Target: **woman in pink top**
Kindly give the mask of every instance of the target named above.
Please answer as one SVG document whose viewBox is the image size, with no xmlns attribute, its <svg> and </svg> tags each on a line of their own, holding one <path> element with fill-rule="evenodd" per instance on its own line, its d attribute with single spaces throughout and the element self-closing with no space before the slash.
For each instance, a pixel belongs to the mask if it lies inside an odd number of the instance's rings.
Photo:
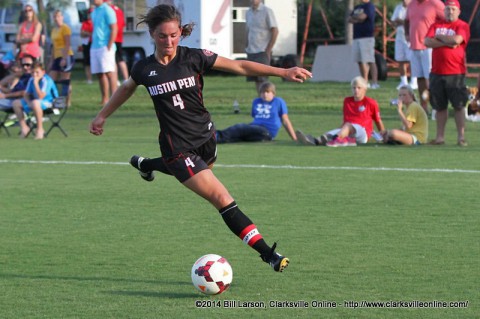
<svg viewBox="0 0 480 319">
<path fill-rule="evenodd" d="M 41 35 L 42 25 L 39 21 L 33 8 L 30 4 L 24 5 L 25 21 L 20 24 L 17 34 L 16 39 L 17 48 L 19 48 L 19 57 L 21 58 L 25 55 L 29 55 L 36 59 L 38 59 L 41 55 L 41 51 L 39 43 Z"/>
</svg>

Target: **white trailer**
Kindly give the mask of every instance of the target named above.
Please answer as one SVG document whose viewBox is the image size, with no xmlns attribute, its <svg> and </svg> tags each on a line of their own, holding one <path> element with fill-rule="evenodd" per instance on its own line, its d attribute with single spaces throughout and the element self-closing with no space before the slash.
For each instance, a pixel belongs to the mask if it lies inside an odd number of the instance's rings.
<svg viewBox="0 0 480 319">
<path fill-rule="evenodd" d="M 123 7 L 126 19 L 126 27 L 123 46 L 127 60 L 130 65 L 140 58 L 153 53 L 154 46 L 145 25 L 136 26 L 138 22 L 138 15 L 143 14 L 150 8 L 161 3 L 172 3 L 182 12 L 183 24 L 194 22 L 196 25 L 191 35 L 181 41 L 181 45 L 207 49 L 220 55 L 234 59 L 245 58 L 245 14 L 250 4 L 250 0 L 124 0 Z M 265 4 L 273 9 L 279 28 L 279 35 L 273 50 L 274 60 L 289 55 L 294 57 L 297 53 L 297 7 L 296 0 L 265 0 Z"/>
</svg>

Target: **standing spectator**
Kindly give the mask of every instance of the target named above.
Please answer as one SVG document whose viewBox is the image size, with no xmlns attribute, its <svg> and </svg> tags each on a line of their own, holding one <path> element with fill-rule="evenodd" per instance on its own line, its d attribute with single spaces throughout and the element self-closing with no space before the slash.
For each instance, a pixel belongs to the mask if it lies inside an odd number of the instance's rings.
<svg viewBox="0 0 480 319">
<path fill-rule="evenodd" d="M 385 130 L 383 122 L 381 118 L 378 103 L 372 98 L 366 96 L 368 82 L 362 76 L 358 76 L 351 80 L 351 87 L 353 95 L 345 98 L 343 102 L 343 122 L 340 128 L 334 129 L 327 132 L 317 138 L 313 138 L 313 136 L 304 134 L 300 131 L 296 132 L 297 138 L 301 143 L 309 145 L 324 145 L 332 147 L 354 146 L 367 143 L 373 132 L 373 121 L 378 129 L 383 135 Z"/>
<path fill-rule="evenodd" d="M 270 82 L 264 82 L 260 88 L 260 96 L 252 101 L 251 115 L 253 118 L 253 122 L 249 124 L 241 123 L 231 126 L 223 130 L 217 130 L 217 143 L 249 142 L 270 141 L 276 137 L 282 124 L 292 140 L 297 141 L 296 135 L 288 115 L 288 109 L 285 101 L 281 98 L 276 96 L 276 92 L 275 85 Z"/>
<path fill-rule="evenodd" d="M 444 19 L 444 5 L 442 1 L 438 0 L 412 0 L 407 7 L 407 12 L 405 22 L 405 30 L 406 40 L 410 42 L 410 47 L 412 51 L 410 60 L 411 66 L 411 75 L 417 78 L 420 103 L 428 115 L 428 97 L 429 77 L 431 66 L 431 49 L 427 48 L 424 42 L 427 32 L 432 24 L 437 21 Z"/>
<path fill-rule="evenodd" d="M 272 50 L 278 36 L 278 29 L 276 20 L 273 11 L 264 5 L 261 0 L 250 0 L 251 6 L 246 13 L 246 33 L 247 37 L 246 42 L 246 46 L 247 60 L 253 61 L 267 65 L 270 65 L 272 56 Z M 257 92 L 260 96 L 259 88 L 262 83 L 268 80 L 268 76 L 248 76 L 246 81 L 255 81 Z"/>
<path fill-rule="evenodd" d="M 430 76 L 430 95 L 432 108 L 436 109 L 437 130 L 435 139 L 432 144 L 444 144 L 444 140 L 445 128 L 448 116 L 448 104 L 450 102 L 455 111 L 455 119 L 457 131 L 457 142 L 459 146 L 468 146 L 464 136 L 465 128 L 465 113 L 464 108 L 468 100 L 468 92 L 465 84 L 466 68 L 466 49 L 470 36 L 470 29 L 467 23 L 459 19 L 460 11 L 460 5 L 458 0 L 447 0 L 445 4 L 445 17 L 444 21 L 435 23 L 431 26 L 426 35 L 425 44 L 428 48 L 433 48 L 432 59 L 432 70 Z"/>
<path fill-rule="evenodd" d="M 64 18 L 62 13 L 60 10 L 56 10 L 53 15 L 54 21 L 54 25 L 51 32 L 52 50 L 49 72 L 50 77 L 57 83 L 61 84 L 62 87 L 61 96 L 66 96 L 67 105 L 70 105 L 71 93 L 71 88 L 70 81 L 72 68 L 75 62 L 74 53 L 71 46 L 71 30 L 69 26 L 64 23 Z"/>
<path fill-rule="evenodd" d="M 92 80 L 90 56 L 90 50 L 92 41 L 93 25 L 91 18 L 91 12 L 93 11 L 93 7 L 90 7 L 87 12 L 87 19 L 82 22 L 80 34 L 82 41 L 83 64 L 88 85 L 89 84 L 93 84 Z"/>
<path fill-rule="evenodd" d="M 406 16 L 406 9 L 411 0 L 402 0 L 395 8 L 391 18 L 392 22 L 396 28 L 395 43 L 395 60 L 399 63 L 400 83 L 397 87 L 398 90 L 403 86 L 408 85 L 408 76 L 407 78 L 410 57 L 411 55 L 410 45 L 407 41 L 405 35 L 405 31 L 404 24 Z M 410 82 L 410 87 L 413 89 L 417 89 L 417 78 L 412 76 Z"/>
<path fill-rule="evenodd" d="M 353 61 L 358 63 L 360 74 L 368 83 L 369 75 L 371 73 L 372 83 L 370 88 L 377 89 L 380 87 L 378 83 L 378 72 L 375 60 L 375 40 L 374 36 L 375 22 L 375 6 L 368 0 L 361 0 L 361 3 L 355 7 L 348 19 L 348 22 L 353 24 Z"/>
<path fill-rule="evenodd" d="M 51 106 L 54 98 L 58 96 L 56 85 L 49 75 L 46 74 L 43 64 L 37 62 L 32 67 L 32 76 L 28 82 L 23 99 L 18 99 L 13 101 L 13 109 L 19 122 L 21 129 L 21 138 L 25 138 L 30 133 L 30 128 L 25 119 L 24 114 L 33 111 L 36 121 L 37 127 L 35 139 L 44 139 L 43 118 L 43 110 Z"/>
<path fill-rule="evenodd" d="M 21 59 L 25 55 L 31 56 L 36 60 L 41 58 L 40 42 L 42 31 L 42 24 L 40 23 L 32 5 L 27 3 L 24 7 L 24 21 L 20 23 L 16 37 L 16 44 L 19 51 L 18 55 Z"/>
<path fill-rule="evenodd" d="M 115 40 L 117 32 L 117 22 L 114 10 L 103 0 L 93 0 L 96 7 L 92 13 L 93 30 L 92 39 L 92 44 L 90 52 L 91 64 L 91 74 L 97 74 L 99 81 L 100 89 L 102 97 L 101 104 L 105 105 L 111 95 L 117 88 L 117 76 L 115 58 Z"/>
<path fill-rule="evenodd" d="M 117 35 L 115 40 L 116 50 L 115 58 L 117 66 L 117 71 L 117 78 L 119 73 L 125 82 L 129 77 L 127 65 L 124 59 L 123 54 L 123 36 L 125 25 L 125 20 L 124 13 L 121 8 L 115 5 L 112 0 L 109 0 L 109 4 L 115 12 L 117 21 Z"/>
<path fill-rule="evenodd" d="M 410 86 L 406 85 L 399 88 L 398 97 L 397 111 L 402 123 L 402 129 L 397 129 L 387 130 L 383 135 L 383 142 L 389 144 L 419 145 L 427 143 L 428 135 L 428 119 L 427 115 L 421 106 L 416 102 L 413 90 Z"/>
</svg>

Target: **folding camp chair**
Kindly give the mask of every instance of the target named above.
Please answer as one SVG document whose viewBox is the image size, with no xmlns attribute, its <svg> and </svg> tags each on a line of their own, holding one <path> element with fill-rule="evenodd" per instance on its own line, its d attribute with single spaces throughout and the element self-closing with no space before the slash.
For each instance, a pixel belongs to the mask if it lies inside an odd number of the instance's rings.
<svg viewBox="0 0 480 319">
<path fill-rule="evenodd" d="M 63 134 L 66 138 L 68 136 L 66 132 L 62 127 L 60 123 L 64 117 L 68 109 L 67 100 L 67 96 L 60 96 L 55 98 L 52 104 L 52 107 L 45 110 L 44 112 L 44 116 L 49 117 L 51 125 L 45 134 L 46 138 L 54 128 L 58 128 Z"/>
<path fill-rule="evenodd" d="M 15 113 L 14 112 L 13 109 L 4 109 L 0 108 L 0 111 L 2 111 L 6 114 L 0 119 L 0 132 L 2 128 L 10 138 L 11 135 L 8 129 L 10 123 L 10 116 Z"/>
<path fill-rule="evenodd" d="M 45 136 L 46 138 L 54 128 L 58 128 L 62 132 L 65 137 L 69 136 L 60 124 L 66 113 L 68 109 L 67 100 L 67 96 L 59 96 L 53 100 L 51 107 L 43 110 L 44 120 L 47 119 L 49 120 L 44 122 L 44 127 L 49 122 L 51 123 L 49 128 L 45 131 Z M 30 130 L 26 137 L 36 130 L 37 124 L 33 115 L 27 122 L 30 128 Z"/>
</svg>

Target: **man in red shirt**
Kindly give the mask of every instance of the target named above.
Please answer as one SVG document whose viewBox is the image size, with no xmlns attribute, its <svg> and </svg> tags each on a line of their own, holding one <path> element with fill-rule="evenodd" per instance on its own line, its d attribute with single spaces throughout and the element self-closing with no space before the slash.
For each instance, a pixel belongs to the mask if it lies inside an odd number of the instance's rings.
<svg viewBox="0 0 480 319">
<path fill-rule="evenodd" d="M 433 48 L 432 57 L 432 68 L 430 78 L 430 92 L 432 108 L 436 109 L 437 128 L 436 139 L 432 141 L 432 144 L 444 144 L 444 138 L 445 128 L 448 116 L 448 103 L 450 102 L 455 110 L 455 119 L 457 130 L 457 141 L 459 146 L 467 146 L 464 136 L 465 126 L 464 108 L 468 100 L 468 94 L 465 83 L 466 65 L 466 47 L 470 37 L 470 32 L 469 25 L 465 22 L 459 19 L 460 7 L 458 0 L 447 0 L 445 4 L 445 20 L 434 24 L 430 28 L 425 39 L 425 45 L 430 48 Z"/>
<path fill-rule="evenodd" d="M 425 36 L 431 25 L 436 22 L 444 19 L 444 5 L 442 1 L 438 0 L 412 0 L 407 7 L 407 12 L 405 22 L 405 32 L 406 40 L 410 42 L 411 54 L 410 60 L 412 77 L 417 77 L 419 96 L 420 94 L 421 105 L 428 114 L 428 103 L 426 97 L 428 97 L 428 92 L 426 92 L 429 86 L 429 76 L 431 65 L 431 49 L 427 48 L 424 42 Z"/>
<path fill-rule="evenodd" d="M 108 0 L 109 4 L 115 12 L 117 20 L 118 32 L 115 40 L 116 48 L 116 53 L 115 57 L 117 65 L 117 71 L 122 77 L 124 82 L 128 79 L 129 75 L 128 68 L 126 63 L 123 57 L 123 50 L 122 46 L 123 40 L 123 36 L 125 25 L 125 19 L 124 14 L 121 8 L 117 6 L 113 3 L 113 0 Z"/>
</svg>

